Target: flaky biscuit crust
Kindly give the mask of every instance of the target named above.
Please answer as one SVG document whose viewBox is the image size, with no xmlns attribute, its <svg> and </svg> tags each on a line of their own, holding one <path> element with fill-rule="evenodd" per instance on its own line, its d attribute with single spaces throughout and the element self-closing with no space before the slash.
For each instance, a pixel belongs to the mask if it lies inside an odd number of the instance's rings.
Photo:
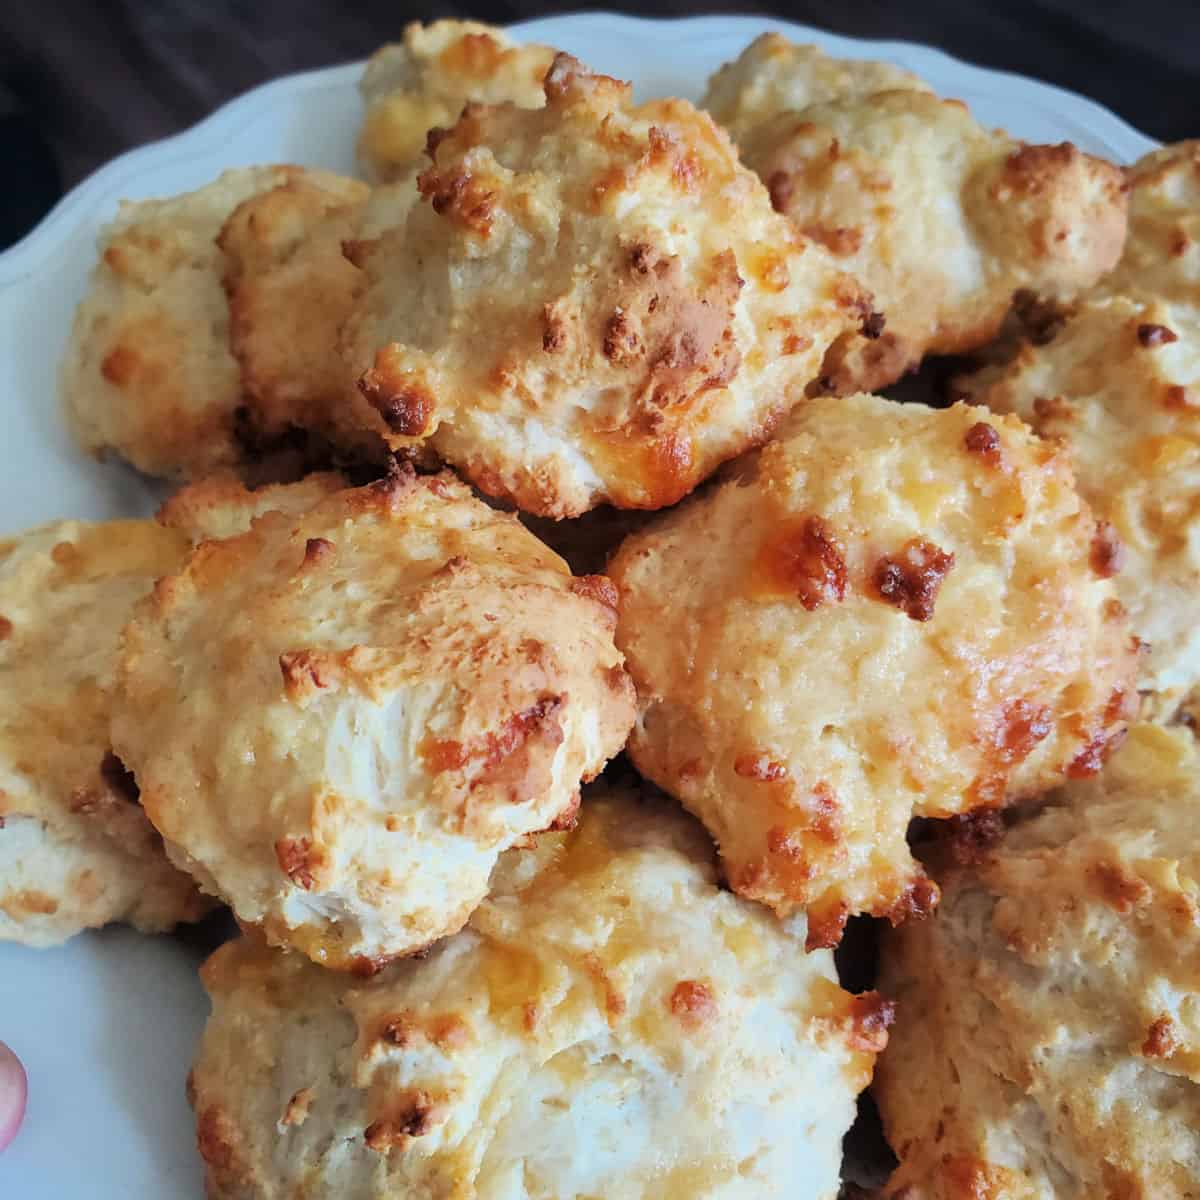
<svg viewBox="0 0 1200 1200">
<path fill-rule="evenodd" d="M 360 385 L 388 428 L 387 442 L 398 451 L 426 443 L 484 490 L 539 516 L 572 517 L 606 501 L 625 508 L 658 508 L 678 500 L 723 461 L 766 438 L 816 374 L 827 345 L 870 315 L 866 296 L 832 266 L 828 255 L 772 212 L 765 192 L 709 118 L 682 101 L 662 100 L 634 109 L 628 85 L 595 74 L 562 55 L 547 77 L 544 109 L 470 106 L 453 129 L 431 140 L 432 163 L 420 177 L 421 200 L 406 223 L 355 253 L 371 283 L 343 332 L 347 359 L 364 371 Z"/>
<path fill-rule="evenodd" d="M 829 249 L 837 262 L 869 289 L 886 322 L 881 338 L 847 335 L 833 350 L 823 370 L 823 387 L 840 393 L 881 388 L 918 364 L 925 354 L 958 354 L 977 347 L 994 337 L 1019 288 L 1055 297 L 1072 296 L 1096 282 L 1120 257 L 1126 225 L 1125 179 L 1120 169 L 1070 146 L 1024 145 L 979 125 L 959 101 L 939 99 L 909 79 L 888 83 L 881 64 L 832 64 L 802 47 L 780 48 L 735 65 L 741 84 L 732 97 L 714 100 L 719 111 L 727 110 L 745 162 L 764 179 L 776 209 Z M 873 67 L 882 69 L 882 89 L 866 94 Z M 755 71 L 764 77 L 756 90 Z"/>
<path fill-rule="evenodd" d="M 236 431 L 241 388 L 237 364 L 229 350 L 229 309 L 222 286 L 222 256 L 215 239 L 232 210 L 252 195 L 282 184 L 297 167 L 251 167 L 226 171 L 212 184 L 175 198 L 124 203 L 117 218 L 101 233 L 99 261 L 92 275 L 89 293 L 78 307 L 62 370 L 62 386 L 69 424 L 82 447 L 97 455 L 112 450 L 149 475 L 192 478 L 238 464 L 244 455 Z"/>
<path fill-rule="evenodd" d="M 199 916 L 206 907 L 190 879 L 169 865 L 160 840 L 139 805 L 136 788 L 110 752 L 109 717 L 120 631 L 138 599 L 149 591 L 157 577 L 178 567 L 188 544 L 180 534 L 143 520 L 100 523 L 58 522 L 0 541 L 0 840 L 0 937 L 39 946 L 55 944 L 85 929 L 123 920 L 145 931 L 160 931 Z"/>
<path fill-rule="evenodd" d="M 214 1008 L 192 1074 L 193 1100 L 212 1200 L 279 1200 L 302 1193 L 311 1200 L 377 1200 L 397 1196 L 500 1200 L 763 1198 L 830 1200 L 837 1194 L 841 1139 L 886 1033 L 891 1009 L 874 994 L 852 998 L 838 987 L 829 953 L 804 955 L 802 934 L 719 889 L 708 838 L 672 804 L 608 791 L 585 796 L 578 829 L 543 836 L 533 852 L 506 854 L 493 877 L 493 891 L 463 931 L 434 949 L 425 961 L 393 965 L 367 983 L 315 969 L 295 955 L 272 952 L 247 937 L 220 950 L 203 970 Z"/>
<path fill-rule="evenodd" d="M 417 478 L 408 472 L 365 488 L 338 492 L 304 514 L 268 512 L 243 537 L 201 544 L 182 571 L 163 580 L 126 631 L 113 740 L 141 784 L 144 806 L 176 859 L 272 941 L 297 947 L 327 966 L 362 968 L 415 950 L 460 927 L 484 894 L 498 853 L 573 813 L 580 781 L 593 777 L 622 746 L 633 717 L 632 690 L 612 641 L 615 599 L 603 578 L 577 579 L 511 516 L 488 509 L 451 475 Z"/>
<path fill-rule="evenodd" d="M 365 112 L 357 146 L 359 164 L 366 179 L 382 184 L 402 177 L 421 162 L 429 130 L 454 124 L 467 101 L 497 104 L 510 102 L 525 108 L 538 108 L 544 103 L 542 81 L 556 53 L 548 46 L 515 43 L 502 29 L 472 21 L 441 20 L 425 25 L 414 22 L 405 28 L 402 42 L 385 45 L 372 55 L 360 84 Z"/>
<path fill-rule="evenodd" d="M 1142 725 L 1096 781 L 1069 786 L 1045 813 L 1011 830 L 976 865 L 949 874 L 938 914 L 885 937 L 882 988 L 897 1000 L 898 1019 L 890 1047 L 880 1062 L 876 1093 L 889 1137 L 902 1162 L 885 1194 L 895 1200 L 1057 1200 L 1120 1196 L 1186 1199 L 1200 1190 L 1200 923 L 1198 910 L 1200 758 L 1188 733 Z"/>
<path fill-rule="evenodd" d="M 1064 776 L 1096 771 L 1133 705 L 1134 648 L 1111 584 L 1091 563 L 1096 523 L 1076 493 L 1066 459 L 1011 417 L 997 418 L 962 404 L 944 412 L 865 396 L 813 400 L 793 414 L 780 436 L 719 485 L 627 540 L 610 566 L 621 597 L 618 638 L 638 690 L 640 715 L 628 748 L 638 768 L 697 814 L 717 838 L 732 887 L 785 913 L 806 905 L 812 944 L 836 944 L 848 914 L 866 911 L 896 920 L 932 907 L 937 892 L 908 852 L 905 835 L 912 816 L 942 817 L 1043 792 Z"/>
</svg>

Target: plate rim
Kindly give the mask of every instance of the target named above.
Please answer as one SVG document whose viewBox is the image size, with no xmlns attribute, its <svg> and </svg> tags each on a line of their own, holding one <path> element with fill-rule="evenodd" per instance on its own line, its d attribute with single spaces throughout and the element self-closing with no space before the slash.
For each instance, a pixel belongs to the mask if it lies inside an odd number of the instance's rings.
<svg viewBox="0 0 1200 1200">
<path fill-rule="evenodd" d="M 621 26 L 633 33 L 668 27 L 686 30 L 687 40 L 728 39 L 735 30 L 751 34 L 773 31 L 818 44 L 838 57 L 921 59 L 935 67 L 935 72 L 959 70 L 1023 89 L 1026 100 L 1057 114 L 1066 105 L 1093 128 L 1118 142 L 1125 142 L 1140 155 L 1162 145 L 1100 103 L 1072 90 L 1018 73 L 982 66 L 927 44 L 899 39 L 871 39 L 854 37 L 779 18 L 738 14 L 708 14 L 700 16 L 644 17 L 607 10 L 547 15 L 500 27 L 522 39 L 550 38 L 546 30 L 563 24 Z M 101 205 L 123 182 L 139 174 L 143 162 L 152 158 L 158 166 L 208 153 L 281 96 L 356 85 L 367 60 L 356 61 L 283 75 L 258 85 L 230 99 L 201 120 L 173 134 L 127 150 L 95 169 L 66 193 L 19 241 L 0 253 L 0 289 L 16 282 L 56 246 L 58 231 L 70 229 L 77 214 Z"/>
</svg>

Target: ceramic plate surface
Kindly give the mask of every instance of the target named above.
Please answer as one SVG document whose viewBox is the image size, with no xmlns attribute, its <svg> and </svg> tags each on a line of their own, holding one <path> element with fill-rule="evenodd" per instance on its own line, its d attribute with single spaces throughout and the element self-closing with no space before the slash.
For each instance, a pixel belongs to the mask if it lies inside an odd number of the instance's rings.
<svg viewBox="0 0 1200 1200">
<path fill-rule="evenodd" d="M 30 1103 L 25 1125 L 13 1146 L 0 1157 L 0 1196 L 7 1200 L 200 1200 L 204 1191 L 183 1084 L 208 1005 L 195 973 L 199 957 L 175 939 L 140 937 L 121 929 L 78 937 L 65 948 L 40 952 L 0 943 L 0 1037 L 15 1048 L 30 1074 Z M 179 136 L 130 152 L 107 165 L 65 197 L 33 233 L 0 257 L 0 534 L 60 517 L 103 518 L 146 513 L 153 503 L 152 486 L 121 466 L 91 462 L 76 451 L 60 420 L 55 374 L 75 306 L 83 293 L 99 228 L 115 213 L 119 199 L 169 195 L 202 186 L 227 166 L 291 161 L 351 173 L 360 107 L 356 88 L 361 63 L 287 77 L 258 88 Z M 930 48 L 903 43 L 857 41 L 778 21 L 736 16 L 653 21 L 601 13 L 537 20 L 514 27 L 515 36 L 565 48 L 604 72 L 633 80 L 639 98 L 671 93 L 698 100 L 707 76 L 767 28 L 819 45 L 833 55 L 884 60 L 917 72 L 942 95 L 964 99 L 978 118 L 1028 140 L 1065 141 L 1120 162 L 1130 162 L 1156 145 L 1105 109 L 1072 93 L 1020 77 L 969 66 Z"/>
</svg>

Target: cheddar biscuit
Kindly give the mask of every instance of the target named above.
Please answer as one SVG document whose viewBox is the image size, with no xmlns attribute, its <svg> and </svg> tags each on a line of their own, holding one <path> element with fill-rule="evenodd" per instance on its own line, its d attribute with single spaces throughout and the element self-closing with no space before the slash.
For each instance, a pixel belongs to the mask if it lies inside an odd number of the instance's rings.
<svg viewBox="0 0 1200 1200">
<path fill-rule="evenodd" d="M 363 183 L 322 172 L 297 172 L 275 188 L 258 192 L 234 208 L 216 238 L 223 256 L 222 279 L 229 305 L 229 347 L 238 364 L 241 390 L 253 427 L 260 436 L 277 436 L 299 429 L 319 434 L 340 450 L 363 457 L 382 457 L 382 445 L 358 424 L 338 419 L 344 405 L 364 404 L 338 350 L 338 335 L 360 286 L 360 273 L 343 254 L 343 245 L 360 235 L 370 190 Z"/>
<path fill-rule="evenodd" d="M 470 105 L 454 127 L 431 140 L 431 162 L 419 178 L 421 197 L 402 226 L 355 248 L 370 283 L 343 330 L 344 350 L 395 451 L 429 447 L 483 490 L 538 515 L 570 518 L 602 503 L 652 510 L 675 502 L 727 459 L 766 438 L 818 373 L 825 349 L 838 335 L 870 318 L 869 298 L 833 266 L 826 250 L 802 237 L 771 209 L 766 193 L 710 119 L 683 101 L 664 100 L 633 108 L 628 87 L 560 55 L 545 80 L 545 108 Z"/>
<path fill-rule="evenodd" d="M 222 285 L 222 254 L 215 240 L 230 213 L 243 201 L 288 179 L 289 167 L 252 167 L 226 171 L 214 182 L 193 192 L 167 199 L 126 202 L 100 238 L 100 259 L 92 274 L 89 291 L 78 308 L 61 372 L 69 425 L 83 448 L 98 455 L 112 450 L 148 475 L 190 478 L 237 465 L 245 455 L 236 424 L 242 397 L 238 366 L 230 350 L 228 307 Z"/>
<path fill-rule="evenodd" d="M 510 515 L 491 511 L 450 475 L 420 478 L 403 472 L 368 487 L 335 492 L 307 511 L 267 512 L 241 537 L 201 543 L 181 570 L 160 582 L 126 631 L 113 729 L 116 750 L 138 777 L 145 808 L 177 862 L 275 943 L 294 946 L 326 966 L 361 969 L 418 950 L 460 927 L 487 891 L 488 875 L 500 852 L 573 815 L 580 785 L 621 749 L 633 717 L 632 690 L 612 641 L 615 598 L 603 577 L 577 578 Z"/>
<path fill-rule="evenodd" d="M 822 388 L 844 394 L 888 385 L 928 354 L 959 354 L 980 346 L 996 335 L 1018 289 L 1057 299 L 1071 298 L 1097 281 L 1120 257 L 1126 230 L 1126 185 L 1121 169 L 1070 145 L 1027 145 L 978 124 L 960 101 L 940 99 L 913 80 L 879 64 L 836 64 L 808 48 L 774 45 L 751 49 L 729 71 L 740 77 L 744 106 L 724 95 L 719 74 L 710 101 L 718 117 L 727 110 L 744 160 L 765 182 L 776 210 L 786 215 L 800 232 L 824 244 L 838 263 L 872 293 L 883 323 L 876 338 L 848 334 L 834 347 L 822 371 Z"/>
<path fill-rule="evenodd" d="M 874 993 L 852 998 L 838 987 L 829 953 L 804 955 L 803 933 L 719 889 L 710 843 L 701 829 L 671 804 L 604 789 L 585 796 L 578 829 L 544 836 L 533 851 L 505 854 L 494 873 L 492 893 L 462 930 L 421 960 L 394 964 L 367 981 L 316 969 L 297 955 L 270 951 L 251 937 L 221 948 L 202 972 L 214 1006 L 191 1076 L 191 1091 L 212 1200 L 304 1194 L 310 1198 L 468 1195 L 483 1200 L 679 1197 L 832 1200 L 837 1195 L 842 1139 L 885 1037 L 892 1009 Z"/>
<path fill-rule="evenodd" d="M 760 35 L 734 60 L 725 64 L 710 78 L 700 105 L 731 133 L 738 145 L 748 141 L 762 125 L 781 114 L 800 111 L 813 105 L 842 100 L 864 98 L 886 91 L 911 90 L 931 93 L 931 87 L 914 74 L 887 63 L 868 60 L 849 60 L 827 56 L 818 46 L 793 43 L 781 34 L 771 32 Z"/>
<path fill-rule="evenodd" d="M 897 1000 L 898 1024 L 879 1068 L 876 1097 L 900 1165 L 884 1194 L 898 1200 L 957 1200 L 966 1196 L 1026 1200 L 1125 1195 L 1187 1197 L 1200 1190 L 1200 987 L 1195 968 L 1200 946 L 1196 916 L 1200 756 L 1188 733 L 1140 725 L 1099 778 L 1066 787 L 1042 814 L 1011 829 L 973 864 L 955 866 L 943 878 L 943 902 L 932 920 L 908 925 L 884 939 L 881 987 Z"/>
<path fill-rule="evenodd" d="M 937 889 L 913 859 L 904 838 L 912 816 L 942 818 L 1035 795 L 1064 779 L 1097 771 L 1134 705 L 1135 651 L 1107 568 L 1095 561 L 1096 522 L 1076 491 L 1065 457 L 1017 421 L 963 405 L 940 411 L 863 396 L 815 399 L 794 413 L 775 441 L 738 465 L 726 481 L 627 539 L 609 568 L 621 596 L 618 639 L 639 693 L 639 717 L 628 748 L 636 766 L 700 817 L 717 839 L 731 886 L 783 913 L 807 907 L 812 945 L 836 944 L 848 914 L 867 912 L 897 920 L 933 907 Z"/>
</svg>

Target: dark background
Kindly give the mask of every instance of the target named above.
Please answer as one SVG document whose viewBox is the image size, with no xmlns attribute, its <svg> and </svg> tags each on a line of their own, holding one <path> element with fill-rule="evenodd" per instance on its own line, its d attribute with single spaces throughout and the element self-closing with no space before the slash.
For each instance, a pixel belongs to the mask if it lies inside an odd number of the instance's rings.
<svg viewBox="0 0 1200 1200">
<path fill-rule="evenodd" d="M 65 189 L 123 149 L 185 128 L 231 97 L 280 74 L 364 57 L 380 43 L 395 38 L 408 20 L 464 15 L 501 24 L 553 12 L 614 5 L 496 3 L 483 0 L 470 7 L 382 0 L 342 4 L 327 0 L 0 0 L 0 246 L 8 244 L 35 223 Z M 1093 0 L 1020 0 L 977 6 L 962 0 L 817 0 L 759 5 L 694 0 L 629 6 L 640 15 L 683 15 L 707 12 L 761 12 L 855 36 L 922 41 L 974 62 L 1038 77 L 1095 98 L 1150 136 L 1169 141 L 1200 134 L 1200 4 L 1195 0 Z"/>
</svg>

